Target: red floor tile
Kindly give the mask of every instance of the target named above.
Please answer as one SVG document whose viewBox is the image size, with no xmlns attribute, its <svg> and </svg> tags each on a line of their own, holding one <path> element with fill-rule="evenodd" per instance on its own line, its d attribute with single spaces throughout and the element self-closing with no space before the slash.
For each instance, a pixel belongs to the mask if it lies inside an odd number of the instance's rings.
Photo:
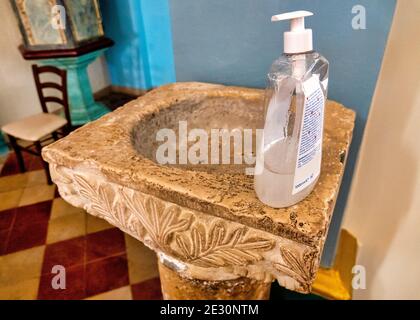
<svg viewBox="0 0 420 320">
<path fill-rule="evenodd" d="M 11 210 L 7 210 L 0 212 L 0 255 L 2 255 L 6 253 L 7 246 L 9 235 L 13 225 L 15 217 L 15 209 L 9 209 Z"/>
<path fill-rule="evenodd" d="M 6 160 L 2 169 L 1 170 L 0 176 L 6 176 L 20 173 L 17 162 L 16 158 L 15 153 L 10 153 Z"/>
<path fill-rule="evenodd" d="M 127 259 L 125 254 L 122 255 L 111 257 L 86 264 L 86 290 L 87 296 L 91 296 L 125 286 L 129 284 Z"/>
<path fill-rule="evenodd" d="M 27 171 L 32 171 L 37 170 L 44 169 L 44 168 L 41 157 L 33 156 L 32 155 L 28 164 L 28 161 L 25 163 Z"/>
<path fill-rule="evenodd" d="M 0 225 L 5 228 L 8 227 L 10 231 L 7 244 L 3 249 L 3 254 L 5 254 L 27 249 L 36 246 L 45 244 L 47 233 L 51 207 L 51 201 L 44 202 L 31 205 L 17 208 L 1 213 L 0 221 Z"/>
<path fill-rule="evenodd" d="M 54 289 L 52 285 L 52 281 L 57 274 L 48 273 L 41 276 L 40 284 L 38 292 L 38 299 L 45 300 L 70 300 L 83 299 L 86 297 L 85 282 L 85 269 L 83 265 L 79 265 L 71 268 L 66 268 L 65 278 L 66 283 L 65 289 Z"/>
<path fill-rule="evenodd" d="M 21 226 L 14 226 L 10 232 L 8 242 L 5 251 L 6 254 L 14 252 L 31 248 L 36 246 L 45 244 L 46 240 L 48 225 L 48 220 L 43 222 L 37 222 L 30 224 L 25 224 Z"/>
<path fill-rule="evenodd" d="M 0 256 L 4 254 L 6 250 L 7 243 L 9 232 L 9 230 L 1 230 L 0 233 Z"/>
<path fill-rule="evenodd" d="M 52 200 L 46 201 L 26 206 L 16 208 L 15 228 L 17 225 L 18 227 L 39 222 L 48 222 L 51 212 Z"/>
<path fill-rule="evenodd" d="M 16 208 L 13 209 L 11 209 L 0 212 L 0 231 L 3 230 L 7 230 L 11 228 L 12 226 L 15 215 Z"/>
<path fill-rule="evenodd" d="M 161 286 L 160 279 L 156 277 L 131 286 L 132 292 L 133 300 L 161 300 L 163 299 L 161 290 Z"/>
<path fill-rule="evenodd" d="M 47 245 L 45 251 L 43 265 L 42 270 L 42 274 L 50 273 L 54 265 L 62 265 L 67 269 L 77 265 L 83 265 L 85 258 L 85 246 L 86 241 L 85 237 L 79 237 Z"/>
<path fill-rule="evenodd" d="M 5 176 L 12 175 L 20 173 L 15 153 L 11 152 L 8 156 L 0 173 L 0 176 Z M 43 167 L 41 157 L 38 157 L 25 152 L 21 153 L 23 154 L 24 162 L 26 171 L 31 171 L 36 170 L 43 169 Z"/>
<path fill-rule="evenodd" d="M 87 261 L 89 262 L 94 260 L 103 258 L 119 254 L 125 252 L 125 243 L 124 236 L 123 232 L 117 228 L 113 228 L 102 231 L 90 234 L 87 235 Z"/>
</svg>

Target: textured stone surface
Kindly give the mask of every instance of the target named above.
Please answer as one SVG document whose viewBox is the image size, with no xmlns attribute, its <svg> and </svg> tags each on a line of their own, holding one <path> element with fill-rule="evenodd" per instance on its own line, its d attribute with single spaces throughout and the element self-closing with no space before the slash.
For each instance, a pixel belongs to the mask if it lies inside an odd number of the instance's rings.
<svg viewBox="0 0 420 320">
<path fill-rule="evenodd" d="M 190 299 L 199 300 L 268 300 L 270 295 L 271 283 L 243 277 L 237 279 L 220 281 L 213 281 L 192 279 L 182 277 L 178 273 L 159 262 L 159 272 L 163 296 L 165 300 L 186 300 Z"/>
<path fill-rule="evenodd" d="M 258 128 L 261 122 L 263 94 L 261 90 L 197 83 L 178 83 L 157 89 L 94 122 L 88 124 L 43 150 L 43 156 L 51 165 L 53 179 L 57 184 L 62 197 L 74 205 L 84 207 L 89 213 L 106 219 L 143 242 L 157 252 L 176 259 L 180 263 L 179 272 L 188 277 L 205 280 L 226 280 L 244 276 L 269 282 L 274 277 L 284 286 L 302 292 L 308 292 L 316 272 L 342 175 L 354 124 L 354 112 L 333 101 L 327 101 L 321 175 L 313 192 L 302 202 L 284 209 L 276 209 L 265 206 L 256 198 L 253 188 L 253 177 L 244 175 L 244 166 L 195 166 L 191 165 L 163 166 L 154 161 L 156 131 L 161 128 L 176 128 L 179 120 L 187 120 L 189 127 L 218 128 Z"/>
</svg>

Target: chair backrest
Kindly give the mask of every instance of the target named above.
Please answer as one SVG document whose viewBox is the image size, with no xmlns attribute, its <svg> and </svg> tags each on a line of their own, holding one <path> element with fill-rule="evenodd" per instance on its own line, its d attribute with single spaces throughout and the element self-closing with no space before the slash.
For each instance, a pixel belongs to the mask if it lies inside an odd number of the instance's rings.
<svg viewBox="0 0 420 320">
<path fill-rule="evenodd" d="M 34 64 L 32 67 L 33 74 L 38 94 L 42 109 L 45 114 L 49 112 L 47 104 L 52 102 L 57 103 L 63 106 L 64 111 L 66 119 L 68 123 L 68 127 L 71 128 L 71 120 L 69 106 L 68 102 L 67 85 L 67 74 L 66 70 L 63 70 L 53 66 L 39 66 Z M 60 78 L 60 83 L 50 82 L 52 81 L 45 82 L 41 82 L 40 75 L 44 73 L 52 73 L 58 75 Z M 45 96 L 43 89 L 47 89 L 45 88 L 55 89 L 61 92 L 62 96 L 61 98 L 54 96 Z"/>
</svg>

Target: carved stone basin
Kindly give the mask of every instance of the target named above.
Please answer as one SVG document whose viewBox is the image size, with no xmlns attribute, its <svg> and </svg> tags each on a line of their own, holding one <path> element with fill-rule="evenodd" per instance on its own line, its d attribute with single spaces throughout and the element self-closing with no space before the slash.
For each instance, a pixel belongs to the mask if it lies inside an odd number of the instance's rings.
<svg viewBox="0 0 420 320">
<path fill-rule="evenodd" d="M 245 174 L 243 165 L 159 164 L 155 157 L 160 142 L 156 141 L 156 133 L 163 128 L 178 130 L 179 121 L 187 121 L 188 129 L 199 128 L 209 131 L 213 128 L 258 128 L 261 122 L 263 94 L 261 90 L 200 83 L 178 83 L 159 88 L 84 126 L 63 139 L 43 149 L 43 158 L 49 162 L 53 181 L 57 184 L 61 196 L 72 205 L 84 208 L 88 213 L 102 218 L 141 241 L 159 255 L 162 284 L 165 298 L 188 297 L 201 298 L 207 294 L 206 286 L 213 286 L 211 298 L 265 298 L 271 281 L 277 279 L 282 286 L 301 292 L 309 292 L 315 277 L 341 179 L 354 124 L 354 112 L 335 102 L 328 101 L 326 111 L 322 169 L 320 178 L 313 192 L 302 202 L 284 209 L 276 209 L 265 206 L 257 198 L 253 189 L 253 177 Z M 232 294 L 234 286 L 242 288 L 241 292 L 253 290 L 253 295 Z"/>
</svg>

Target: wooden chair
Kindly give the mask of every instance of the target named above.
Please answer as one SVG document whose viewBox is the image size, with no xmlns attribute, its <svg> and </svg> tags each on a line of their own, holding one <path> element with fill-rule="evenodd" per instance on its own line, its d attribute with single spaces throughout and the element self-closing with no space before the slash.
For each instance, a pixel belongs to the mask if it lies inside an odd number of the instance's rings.
<svg viewBox="0 0 420 320">
<path fill-rule="evenodd" d="M 39 98 L 41 104 L 42 112 L 11 123 L 6 124 L 2 127 L 2 131 L 8 136 L 10 143 L 16 155 L 20 171 L 26 172 L 22 151 L 41 157 L 41 151 L 42 147 L 68 134 L 71 130 L 71 123 L 67 92 L 67 80 L 66 71 L 52 66 L 42 66 L 32 65 L 32 69 Z M 49 113 L 48 103 L 56 103 L 61 105 L 64 110 L 65 118 L 55 114 Z M 52 73 L 60 76 L 60 83 L 52 82 L 41 82 L 40 75 L 46 73 Z M 48 88 L 56 90 L 61 93 L 61 97 L 53 96 L 46 96 L 43 90 Z M 48 184 L 52 184 L 48 164 L 42 160 L 47 179 Z"/>
</svg>

